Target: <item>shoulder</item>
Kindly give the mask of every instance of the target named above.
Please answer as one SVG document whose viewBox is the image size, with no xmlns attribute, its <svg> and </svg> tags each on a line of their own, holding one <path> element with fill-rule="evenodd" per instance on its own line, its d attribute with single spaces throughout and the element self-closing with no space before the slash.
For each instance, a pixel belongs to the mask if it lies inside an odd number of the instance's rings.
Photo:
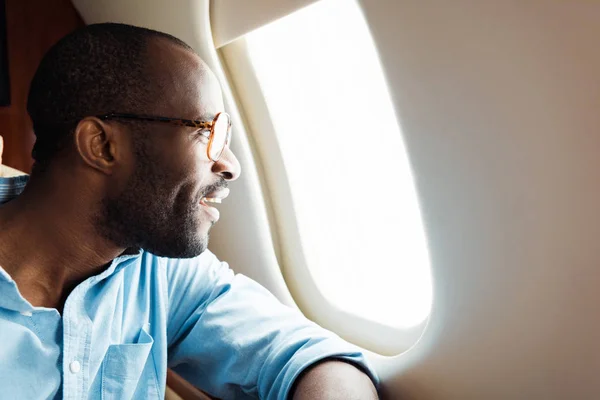
<svg viewBox="0 0 600 400">
<path fill-rule="evenodd" d="M 177 290 L 208 288 L 214 285 L 218 282 L 231 279 L 234 275 L 227 263 L 220 261 L 210 250 L 205 250 L 201 255 L 191 258 L 170 258 L 157 256 L 151 253 L 142 251 L 141 258 L 143 264 L 159 271 L 166 277 L 170 292 Z"/>
<path fill-rule="evenodd" d="M 169 285 L 188 284 L 202 282 L 206 284 L 218 278 L 218 276 L 232 274 L 227 263 L 222 262 L 211 252 L 207 250 L 198 256 L 191 258 L 171 258 L 158 256 L 144 250 L 139 250 L 138 254 L 124 255 L 118 263 L 117 269 L 122 271 L 126 280 L 132 279 L 142 281 L 146 280 L 153 281 L 157 279 L 161 281 L 166 280 Z"/>
</svg>

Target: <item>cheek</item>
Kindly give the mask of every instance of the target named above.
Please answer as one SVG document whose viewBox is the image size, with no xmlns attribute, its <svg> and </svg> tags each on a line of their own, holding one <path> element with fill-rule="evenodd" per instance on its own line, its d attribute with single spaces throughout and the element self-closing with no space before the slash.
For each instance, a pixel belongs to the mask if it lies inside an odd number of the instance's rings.
<svg viewBox="0 0 600 400">
<path fill-rule="evenodd" d="M 178 171 L 179 181 L 181 185 L 186 187 L 186 191 L 195 196 L 202 192 L 202 189 L 206 186 L 212 183 L 211 174 L 212 164 L 208 159 L 206 155 L 206 148 L 197 144 L 189 148 L 186 156 L 180 160 Z"/>
<path fill-rule="evenodd" d="M 210 180 L 210 176 L 212 167 L 212 163 L 207 154 L 207 148 L 208 144 L 197 142 L 192 145 L 188 150 L 188 154 L 186 157 L 186 163 L 187 172 L 198 180 L 204 180 L 202 181 Z"/>
</svg>

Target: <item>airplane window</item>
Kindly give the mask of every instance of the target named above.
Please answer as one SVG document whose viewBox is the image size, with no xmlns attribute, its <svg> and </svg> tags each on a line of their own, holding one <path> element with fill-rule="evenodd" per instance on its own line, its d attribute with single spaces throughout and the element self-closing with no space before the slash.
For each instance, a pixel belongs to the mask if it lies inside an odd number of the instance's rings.
<svg viewBox="0 0 600 400">
<path fill-rule="evenodd" d="M 426 319 L 431 309 L 432 293 L 428 253 L 415 189 L 399 125 L 396 118 L 375 47 L 359 6 L 354 0 L 323 0 L 248 34 L 245 38 L 251 63 L 254 68 L 276 131 L 289 180 L 302 243 L 310 271 L 323 295 L 335 306 L 368 319 L 394 327 L 414 326 Z"/>
</svg>

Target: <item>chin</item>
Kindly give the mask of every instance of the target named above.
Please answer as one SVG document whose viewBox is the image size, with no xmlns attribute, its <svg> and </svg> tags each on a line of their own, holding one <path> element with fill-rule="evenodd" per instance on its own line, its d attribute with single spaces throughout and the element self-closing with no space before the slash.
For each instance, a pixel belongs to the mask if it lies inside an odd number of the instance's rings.
<svg viewBox="0 0 600 400">
<path fill-rule="evenodd" d="M 145 246 L 141 246 L 144 250 L 161 257 L 174 258 L 193 258 L 198 256 L 204 252 L 207 248 L 209 239 L 209 234 L 197 235 L 180 236 L 175 238 L 170 238 L 159 242 L 149 243 Z"/>
</svg>

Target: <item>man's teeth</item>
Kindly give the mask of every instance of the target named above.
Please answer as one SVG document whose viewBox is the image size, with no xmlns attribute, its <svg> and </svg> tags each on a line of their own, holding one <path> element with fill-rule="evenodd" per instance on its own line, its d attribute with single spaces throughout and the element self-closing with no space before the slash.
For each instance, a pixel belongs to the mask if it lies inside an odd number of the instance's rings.
<svg viewBox="0 0 600 400">
<path fill-rule="evenodd" d="M 210 203 L 217 203 L 219 204 L 223 201 L 219 198 L 204 198 L 204 201 Z"/>
</svg>

